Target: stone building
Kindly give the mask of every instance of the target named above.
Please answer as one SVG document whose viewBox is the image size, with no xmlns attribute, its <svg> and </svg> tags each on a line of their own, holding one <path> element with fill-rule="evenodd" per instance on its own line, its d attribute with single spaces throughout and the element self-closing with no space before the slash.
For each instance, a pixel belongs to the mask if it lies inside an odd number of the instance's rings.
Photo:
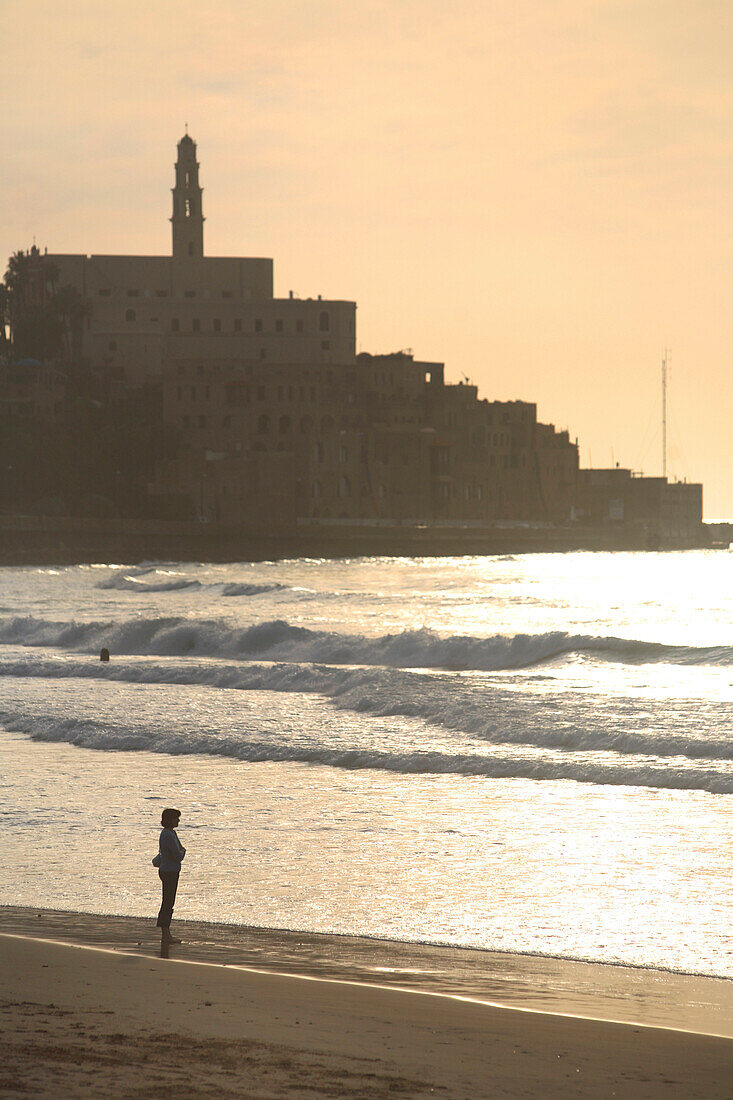
<svg viewBox="0 0 733 1100">
<path fill-rule="evenodd" d="M 443 363 L 417 361 L 406 351 L 386 355 L 356 354 L 356 305 L 352 301 L 273 297 L 273 260 L 262 258 L 210 257 L 205 254 L 203 204 L 195 142 L 187 134 L 179 141 L 172 199 L 170 256 L 47 255 L 59 287 L 73 287 L 82 302 L 79 356 L 102 383 L 104 397 L 153 384 L 163 389 L 163 424 L 178 429 L 178 454 L 159 463 L 150 489 L 163 513 L 231 525 L 263 533 L 293 531 L 297 524 L 564 524 L 579 516 L 587 524 L 650 522 L 683 532 L 700 523 L 701 489 L 633 480 L 628 471 L 578 471 L 578 447 L 565 432 L 538 421 L 535 403 L 480 399 L 475 385 L 446 383 Z M 46 368 L 7 380 L 0 402 L 28 405 L 31 375 L 34 380 L 33 401 L 44 401 L 42 416 L 57 410 L 63 379 Z M 28 292 L 45 294 L 42 282 Z"/>
<path fill-rule="evenodd" d="M 172 216 L 172 248 L 170 256 L 47 255 L 57 268 L 59 285 L 68 284 L 78 289 L 87 306 L 82 351 L 93 369 L 101 370 L 121 387 L 138 387 L 161 376 L 164 359 L 184 353 L 188 356 L 264 361 L 268 363 L 298 362 L 318 364 L 355 362 L 355 303 L 294 298 L 276 299 L 273 295 L 273 260 L 260 258 L 207 257 L 204 252 L 204 217 L 195 142 L 186 134 L 178 144 Z"/>
</svg>

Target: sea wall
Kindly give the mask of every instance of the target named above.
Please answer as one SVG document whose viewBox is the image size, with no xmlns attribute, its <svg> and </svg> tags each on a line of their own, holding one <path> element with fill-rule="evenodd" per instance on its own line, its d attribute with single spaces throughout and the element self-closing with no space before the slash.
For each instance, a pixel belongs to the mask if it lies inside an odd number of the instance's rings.
<svg viewBox="0 0 733 1100">
<path fill-rule="evenodd" d="M 337 524 L 303 526 L 290 535 L 265 536 L 249 530 L 208 524 L 102 518 L 15 516 L 0 516 L 0 565 L 76 564 L 102 562 L 134 563 L 146 560 L 251 561 L 308 556 L 313 557 L 474 555 L 585 550 L 646 550 L 702 548 L 714 543 L 705 525 L 690 535 L 664 537 L 645 528 L 563 526 L 431 526 L 409 525 L 377 526 Z"/>
</svg>

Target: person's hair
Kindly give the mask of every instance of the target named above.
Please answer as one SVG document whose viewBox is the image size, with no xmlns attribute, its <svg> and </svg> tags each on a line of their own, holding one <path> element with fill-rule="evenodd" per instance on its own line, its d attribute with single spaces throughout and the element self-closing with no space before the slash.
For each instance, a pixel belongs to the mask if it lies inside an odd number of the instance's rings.
<svg viewBox="0 0 733 1100">
<path fill-rule="evenodd" d="M 163 810 L 161 817 L 161 825 L 165 828 L 174 828 L 181 816 L 181 812 L 177 809 L 173 808 L 167 808 Z"/>
</svg>

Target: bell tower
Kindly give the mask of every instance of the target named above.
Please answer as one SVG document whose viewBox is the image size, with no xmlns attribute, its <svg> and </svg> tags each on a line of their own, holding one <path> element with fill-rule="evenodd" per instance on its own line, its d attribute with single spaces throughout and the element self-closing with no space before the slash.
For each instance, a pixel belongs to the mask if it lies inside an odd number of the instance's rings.
<svg viewBox="0 0 733 1100">
<path fill-rule="evenodd" d="M 203 234 L 202 189 L 199 185 L 199 165 L 196 158 L 196 145 L 187 132 L 178 144 L 178 158 L 175 167 L 175 186 L 172 190 L 173 199 L 172 228 L 172 256 L 177 259 L 203 257 Z"/>
</svg>

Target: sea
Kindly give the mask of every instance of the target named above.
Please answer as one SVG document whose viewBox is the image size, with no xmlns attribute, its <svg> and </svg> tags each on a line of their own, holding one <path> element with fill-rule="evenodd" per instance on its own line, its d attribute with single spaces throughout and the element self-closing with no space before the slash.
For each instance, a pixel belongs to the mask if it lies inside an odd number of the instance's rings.
<svg viewBox="0 0 733 1100">
<path fill-rule="evenodd" d="M 474 557 L 310 559 L 228 564 L 160 563 L 0 568 L 0 904 L 156 917 L 159 885 L 153 865 L 162 807 L 181 809 L 180 838 L 187 849 L 176 912 L 179 917 L 257 927 L 348 934 L 733 978 L 731 827 L 733 823 L 733 555 L 725 550 L 655 553 L 580 553 Z"/>
</svg>

